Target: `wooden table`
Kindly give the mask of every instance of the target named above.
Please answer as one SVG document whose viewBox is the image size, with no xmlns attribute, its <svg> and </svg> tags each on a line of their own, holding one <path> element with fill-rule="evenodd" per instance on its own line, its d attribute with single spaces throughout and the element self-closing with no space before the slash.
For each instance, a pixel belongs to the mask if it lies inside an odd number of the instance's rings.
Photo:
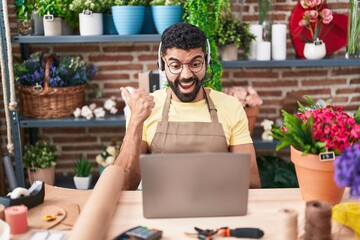
<svg viewBox="0 0 360 240">
<path fill-rule="evenodd" d="M 282 229 L 279 223 L 279 210 L 284 208 L 293 209 L 298 212 L 298 225 L 299 235 L 303 234 L 305 202 L 301 198 L 299 189 L 250 189 L 249 198 L 248 212 L 246 216 L 236 217 L 193 218 L 153 219 L 144 219 L 142 212 L 142 197 L 140 191 L 126 191 L 122 193 L 111 224 L 109 228 L 107 239 L 112 239 L 122 232 L 130 228 L 140 225 L 151 227 L 163 230 L 163 239 L 196 239 L 185 236 L 184 232 L 193 232 L 194 226 L 202 228 L 217 228 L 227 226 L 232 228 L 243 227 L 253 227 L 262 229 L 265 233 L 263 240 L 271 239 L 275 240 Z M 29 224 L 31 228 L 31 220 L 40 210 L 42 205 L 55 205 L 61 203 L 78 203 L 82 208 L 92 190 L 78 190 L 55 187 L 46 185 L 46 190 L 45 203 L 29 210 L 28 214 Z M 334 235 L 334 239 L 356 239 L 352 231 L 345 227 L 340 228 L 338 224 L 333 224 L 332 231 Z M 350 202 L 349 193 L 348 188 L 344 195 L 343 202 Z M 16 235 L 14 239 L 27 239 L 22 235 Z M 231 238 L 219 238 L 218 239 L 233 239 Z"/>
</svg>

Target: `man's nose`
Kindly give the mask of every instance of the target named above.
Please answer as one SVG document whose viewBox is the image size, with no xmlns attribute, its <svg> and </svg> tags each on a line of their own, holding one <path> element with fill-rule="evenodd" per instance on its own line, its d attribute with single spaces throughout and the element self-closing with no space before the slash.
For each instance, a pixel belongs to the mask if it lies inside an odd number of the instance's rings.
<svg viewBox="0 0 360 240">
<path fill-rule="evenodd" d="M 183 64 L 183 69 L 181 73 L 182 78 L 189 78 L 193 76 L 194 75 L 192 71 L 190 69 L 188 64 Z"/>
</svg>

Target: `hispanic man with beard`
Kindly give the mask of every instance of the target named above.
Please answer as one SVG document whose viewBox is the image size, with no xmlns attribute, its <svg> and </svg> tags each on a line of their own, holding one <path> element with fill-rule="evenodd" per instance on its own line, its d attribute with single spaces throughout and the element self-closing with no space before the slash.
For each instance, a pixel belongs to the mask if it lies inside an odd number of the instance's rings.
<svg viewBox="0 0 360 240">
<path fill-rule="evenodd" d="M 204 32 L 191 24 L 182 22 L 174 25 L 165 30 L 161 38 L 158 63 L 160 70 L 165 71 L 169 87 L 156 91 L 151 94 L 139 89 L 130 94 L 126 88 L 121 88 L 131 112 L 126 132 L 120 152 L 114 164 L 120 166 L 125 170 L 126 177 L 124 189 L 137 189 L 141 178 L 140 173 L 139 156 L 143 153 L 218 152 L 235 152 L 251 154 L 250 187 L 255 188 L 261 187 L 253 143 L 249 132 L 246 114 L 240 102 L 233 97 L 203 86 L 209 61 L 207 53 L 207 39 Z"/>
</svg>

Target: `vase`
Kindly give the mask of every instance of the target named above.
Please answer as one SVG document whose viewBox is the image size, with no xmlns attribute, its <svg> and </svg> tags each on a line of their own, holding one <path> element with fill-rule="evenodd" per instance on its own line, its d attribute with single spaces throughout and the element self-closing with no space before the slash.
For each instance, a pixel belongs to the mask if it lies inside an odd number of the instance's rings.
<svg viewBox="0 0 360 240">
<path fill-rule="evenodd" d="M 44 30 L 43 21 L 42 17 L 35 13 L 37 12 L 33 11 L 32 15 L 33 25 L 33 35 L 44 35 Z"/>
<path fill-rule="evenodd" d="M 230 45 L 225 45 L 225 46 L 221 48 L 221 57 L 223 61 L 234 61 L 238 60 L 238 49 L 236 45 L 234 44 L 228 44 Z"/>
<path fill-rule="evenodd" d="M 162 34 L 165 29 L 172 25 L 181 21 L 183 15 L 184 9 L 182 5 L 171 5 L 173 6 L 167 5 L 160 5 L 151 7 L 155 26 L 158 33 Z"/>
<path fill-rule="evenodd" d="M 32 19 L 18 19 L 17 22 L 18 31 L 20 35 L 31 35 L 33 32 L 33 23 Z"/>
<path fill-rule="evenodd" d="M 114 23 L 112 13 L 111 8 L 104 13 L 103 14 L 103 27 L 104 35 L 116 35 L 118 34 Z"/>
<path fill-rule="evenodd" d="M 52 15 L 44 15 L 43 19 L 44 35 L 47 36 L 60 36 L 62 33 L 62 19 L 59 17 L 55 17 Z"/>
<path fill-rule="evenodd" d="M 101 13 L 93 13 L 90 11 L 86 10 L 79 14 L 79 27 L 80 35 L 83 36 L 91 36 L 102 35 L 103 33 L 103 14 Z"/>
<path fill-rule="evenodd" d="M 43 168 L 45 169 L 39 168 L 28 168 L 28 175 L 30 184 L 31 186 L 33 182 L 37 180 L 43 181 L 45 183 L 49 185 L 54 185 L 55 181 L 55 166 L 53 166 L 49 168 Z"/>
<path fill-rule="evenodd" d="M 254 106 L 256 107 L 246 107 L 245 110 L 248 120 L 248 125 L 250 133 L 252 136 L 255 125 L 257 117 L 257 116 L 259 113 L 260 107 L 258 106 Z"/>
<path fill-rule="evenodd" d="M 302 197 L 304 201 L 320 200 L 325 201 L 329 203 L 334 205 L 340 202 L 342 198 L 345 188 L 338 187 L 335 181 L 334 176 L 334 165 L 333 161 L 319 161 L 319 155 L 315 154 L 308 154 L 302 157 L 302 153 L 291 146 L 291 161 L 294 163 L 297 177 Z"/>
<path fill-rule="evenodd" d="M 78 189 L 80 189 L 84 190 L 89 189 L 91 184 L 92 178 L 92 176 L 84 177 L 82 177 L 74 176 L 73 180 L 74 180 L 75 187 Z"/>
<path fill-rule="evenodd" d="M 349 16 L 348 23 L 348 40 L 347 47 L 346 58 L 360 58 L 360 0 L 350 0 Z"/>
<path fill-rule="evenodd" d="M 146 6 L 145 9 L 144 22 L 141 30 L 141 34 L 156 34 L 157 32 L 154 22 L 153 17 L 151 6 Z"/>
<path fill-rule="evenodd" d="M 305 43 L 304 50 L 304 57 L 307 59 L 312 60 L 316 60 L 324 58 L 326 55 L 326 47 L 325 43 L 321 40 L 317 40 L 311 43 Z"/>
<path fill-rule="evenodd" d="M 145 12 L 145 6 L 112 6 L 112 14 L 114 23 L 117 31 L 119 35 L 128 35 L 139 34 L 143 25 Z"/>
</svg>

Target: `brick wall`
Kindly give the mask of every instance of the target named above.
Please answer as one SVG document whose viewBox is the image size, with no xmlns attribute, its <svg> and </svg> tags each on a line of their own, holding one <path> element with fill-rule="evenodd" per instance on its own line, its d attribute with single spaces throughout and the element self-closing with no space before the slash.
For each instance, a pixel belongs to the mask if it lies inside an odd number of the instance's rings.
<svg viewBox="0 0 360 240">
<path fill-rule="evenodd" d="M 305 94 L 317 98 L 332 99 L 334 103 L 344 105 L 348 111 L 354 111 L 360 104 L 360 67 L 289 67 L 285 68 L 252 68 L 224 69 L 223 86 L 242 85 L 253 85 L 264 100 L 257 123 L 257 128 L 262 120 L 266 118 L 275 120 L 280 117 L 280 108 L 294 110 L 297 101 Z M 86 93 L 86 103 L 96 103 L 100 105 L 112 95 L 120 97 L 119 87 L 129 85 L 137 87 L 137 73 L 142 70 L 156 70 L 156 59 L 158 43 L 148 42 L 150 43 L 111 43 L 71 44 L 31 44 L 31 52 L 40 50 L 46 53 L 54 52 L 64 54 L 81 54 L 84 59 L 95 64 L 98 70 L 98 75 L 91 81 L 104 90 L 101 98 L 95 100 L 89 88 Z M 119 144 L 124 136 L 124 127 L 98 127 L 96 128 L 47 128 L 39 129 L 38 136 L 56 143 L 60 153 L 57 169 L 57 175 L 72 175 L 73 161 L 83 154 L 90 159 L 94 159 L 104 146 L 109 144 L 115 138 Z M 248 0 L 242 5 L 240 0 L 233 0 L 232 4 L 233 14 L 243 21 L 258 22 L 257 11 L 258 7 L 257 0 Z M 287 0 L 273 0 L 271 19 L 284 23 L 288 23 L 288 19 L 297 1 Z M 348 0 L 328 0 L 328 6 L 336 13 L 347 13 Z M 6 143 L 6 130 L 4 116 L 3 104 L 1 104 L 1 134 L 2 148 L 5 149 Z M 16 25 L 13 5 L 9 5 L 12 33 L 16 34 Z M 287 49 L 288 55 L 295 54 L 288 36 Z M 19 45 L 13 44 L 15 58 L 19 56 Z M 23 133 L 24 143 L 28 142 L 28 130 L 24 128 Z M 118 103 L 119 109 L 124 108 L 121 99 Z M 341 55 L 345 53 L 345 48 L 336 53 Z M 271 150 L 268 154 L 275 154 Z M 9 0 L 9 4 L 14 2 Z"/>
</svg>

